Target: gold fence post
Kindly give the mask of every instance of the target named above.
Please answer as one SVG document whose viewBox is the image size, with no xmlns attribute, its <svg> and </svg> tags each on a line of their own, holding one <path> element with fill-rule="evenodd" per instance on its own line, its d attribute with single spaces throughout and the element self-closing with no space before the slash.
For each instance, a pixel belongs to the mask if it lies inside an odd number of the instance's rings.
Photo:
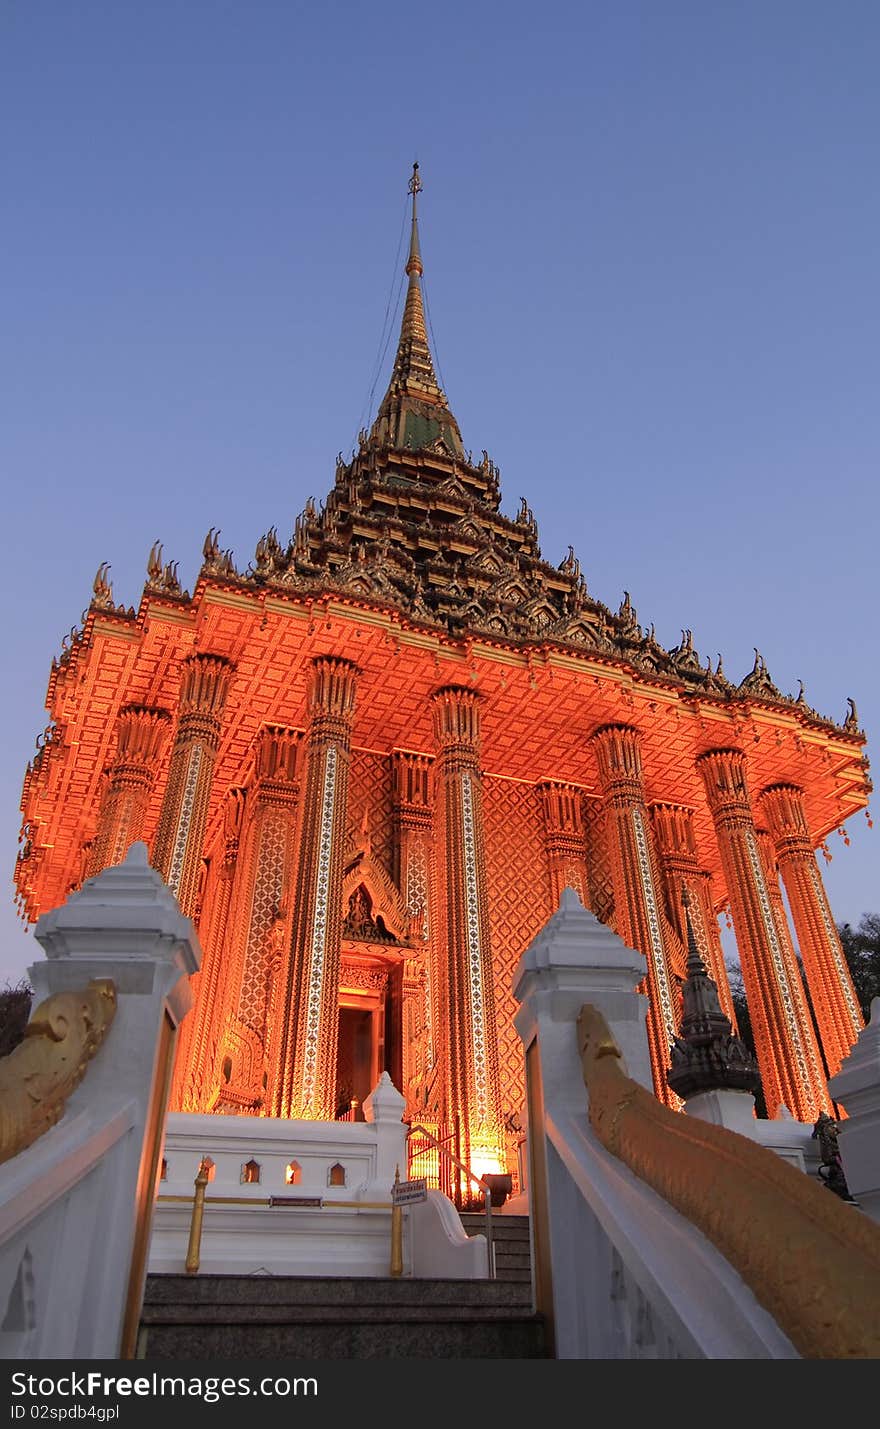
<svg viewBox="0 0 880 1429">
<path fill-rule="evenodd" d="M 206 1160 L 202 1159 L 194 1183 L 195 1187 L 188 1247 L 185 1268 L 187 1273 L 198 1273 L 200 1262 L 200 1248 L 205 1197 L 205 1190 L 209 1178 Z"/>
<path fill-rule="evenodd" d="M 391 1220 L 391 1247 L 390 1276 L 395 1277 L 401 1276 L 403 1271 L 403 1241 L 402 1230 L 403 1210 L 401 1205 L 392 1203 Z M 400 1182 L 399 1165 L 395 1173 L 395 1186 Z"/>
</svg>

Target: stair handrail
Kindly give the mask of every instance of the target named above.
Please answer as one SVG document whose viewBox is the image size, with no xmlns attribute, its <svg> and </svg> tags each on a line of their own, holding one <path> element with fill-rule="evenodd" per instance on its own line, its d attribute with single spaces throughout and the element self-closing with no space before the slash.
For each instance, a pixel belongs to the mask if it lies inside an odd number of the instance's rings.
<svg viewBox="0 0 880 1429">
<path fill-rule="evenodd" d="M 483 1191 L 486 1215 L 487 1232 L 486 1236 L 487 1246 L 488 1279 L 496 1279 L 496 1270 L 491 1207 L 491 1188 L 485 1181 L 469 1168 L 429 1131 L 422 1125 L 410 1125 L 406 1134 L 407 1144 L 412 1135 L 420 1133 L 427 1138 L 440 1153 L 444 1155 L 475 1184 Z"/>
</svg>

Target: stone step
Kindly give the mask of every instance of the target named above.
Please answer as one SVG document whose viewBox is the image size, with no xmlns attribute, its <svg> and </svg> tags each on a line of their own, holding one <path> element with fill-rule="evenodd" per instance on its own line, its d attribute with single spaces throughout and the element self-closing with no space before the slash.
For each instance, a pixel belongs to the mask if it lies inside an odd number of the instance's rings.
<svg viewBox="0 0 880 1429">
<path fill-rule="evenodd" d="M 152 1274 L 147 1277 L 144 1299 L 144 1309 L 185 1304 L 195 1306 L 234 1304 L 240 1307 L 297 1306 L 374 1307 L 385 1304 L 408 1310 L 419 1305 L 457 1307 L 471 1306 L 484 1310 L 531 1306 L 531 1299 L 520 1288 L 497 1280 L 415 1279 L 407 1277 L 327 1277 L 202 1274 L 196 1275 Z"/>
<path fill-rule="evenodd" d="M 277 1358 L 316 1359 L 398 1357 L 421 1358 L 547 1358 L 544 1321 L 531 1309 L 531 1288 L 500 1281 L 438 1281 L 397 1279 L 246 1276 L 150 1276 L 146 1280 L 137 1358 L 186 1359 L 221 1358 Z"/>
<path fill-rule="evenodd" d="M 512 1215 L 508 1216 L 494 1212 L 492 1220 L 492 1227 L 497 1281 L 501 1283 L 531 1284 L 531 1258 L 529 1216 Z M 464 1230 L 470 1236 L 487 1233 L 485 1212 L 461 1212 L 461 1219 Z"/>
</svg>

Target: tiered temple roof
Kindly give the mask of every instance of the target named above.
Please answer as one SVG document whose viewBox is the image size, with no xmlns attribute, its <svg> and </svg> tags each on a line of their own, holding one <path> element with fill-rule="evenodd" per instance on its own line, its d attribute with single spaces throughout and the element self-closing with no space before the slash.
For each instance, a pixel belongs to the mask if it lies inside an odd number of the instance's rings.
<svg viewBox="0 0 880 1429">
<path fill-rule="evenodd" d="M 297 724 L 303 697 L 302 661 L 346 638 L 362 668 L 376 668 L 384 693 L 359 705 L 359 736 L 376 749 L 387 745 L 389 709 L 406 712 L 393 734 L 409 748 L 429 745 L 427 699 L 440 674 L 475 682 L 490 698 L 485 717 L 487 761 L 501 773 L 531 781 L 552 771 L 589 791 L 594 777 L 578 732 L 607 720 L 640 720 L 654 772 L 656 797 L 694 805 L 702 861 L 712 870 L 719 907 L 726 895 L 693 756 L 709 739 L 747 741 L 753 787 L 786 778 L 804 787 L 814 845 L 866 803 L 871 787 L 855 705 L 838 724 L 775 685 L 757 649 L 753 668 L 738 684 L 695 649 L 690 629 L 668 650 L 640 620 L 627 592 L 616 611 L 591 594 L 572 547 L 557 565 L 542 556 L 535 518 L 524 497 L 514 517 L 501 512 L 500 470 L 484 450 L 477 461 L 463 446 L 458 424 L 437 381 L 425 325 L 416 203 L 421 184 L 415 167 L 406 303 L 390 384 L 371 428 L 362 431 L 352 459 L 338 458 L 333 488 L 320 505 L 310 498 L 287 541 L 270 527 L 243 570 L 210 529 L 194 590 L 187 593 L 158 542 L 149 552 L 146 583 L 137 609 L 115 604 L 106 563 L 97 571 L 90 606 L 52 663 L 47 696 L 50 720 L 27 770 L 22 794 L 23 836 L 16 877 L 23 914 L 30 919 L 62 900 L 82 877 L 82 855 L 97 822 L 102 775 L 114 752 L 114 720 L 123 705 L 176 708 L 179 661 L 193 649 L 215 650 L 235 662 L 235 717 L 220 747 L 216 790 L 238 780 L 257 726 L 264 721 Z M 153 792 L 147 826 L 155 825 L 163 792 L 161 779 Z"/>
</svg>

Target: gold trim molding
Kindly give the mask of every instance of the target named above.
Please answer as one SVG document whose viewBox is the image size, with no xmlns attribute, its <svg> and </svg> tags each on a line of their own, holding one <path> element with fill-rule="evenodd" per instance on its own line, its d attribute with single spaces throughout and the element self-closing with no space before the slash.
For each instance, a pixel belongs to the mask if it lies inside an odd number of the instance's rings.
<svg viewBox="0 0 880 1429">
<path fill-rule="evenodd" d="M 803 1357 L 822 1359 L 880 1358 L 880 1227 L 750 1138 L 671 1110 L 628 1076 L 622 1054 L 598 1008 L 586 1003 L 578 1020 L 578 1035 L 592 1127 L 602 1144 L 715 1244 Z"/>
<path fill-rule="evenodd" d="M 67 1099 L 85 1075 L 89 1063 L 103 1041 L 116 1013 L 116 989 L 111 979 L 92 980 L 84 990 L 56 993 L 40 1003 L 26 1028 L 23 1041 L 0 1063 L 0 1165 L 24 1150 L 61 1119 Z"/>
</svg>

